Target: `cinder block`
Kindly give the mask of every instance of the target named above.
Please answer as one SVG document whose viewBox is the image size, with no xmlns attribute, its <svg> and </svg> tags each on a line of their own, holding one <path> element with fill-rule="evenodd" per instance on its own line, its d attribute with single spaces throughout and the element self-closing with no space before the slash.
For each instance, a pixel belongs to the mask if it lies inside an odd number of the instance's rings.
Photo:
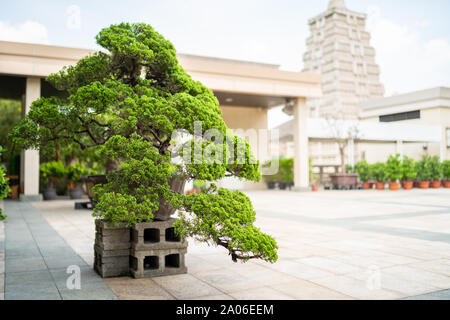
<svg viewBox="0 0 450 320">
<path fill-rule="evenodd" d="M 168 249 L 177 248 L 182 249 L 187 247 L 187 242 L 182 240 L 177 236 L 175 234 L 173 224 L 176 220 L 172 218 L 166 221 L 158 221 L 142 223 L 137 224 L 131 228 L 131 248 L 137 251 L 141 250 L 160 249 Z"/>
<path fill-rule="evenodd" d="M 176 248 L 178 249 L 161 249 L 137 251 L 131 249 L 130 268 L 130 273 L 135 278 L 140 278 L 161 276 L 187 273 L 187 268 L 185 264 L 185 255 L 187 252 L 186 248 L 182 249 Z"/>
</svg>

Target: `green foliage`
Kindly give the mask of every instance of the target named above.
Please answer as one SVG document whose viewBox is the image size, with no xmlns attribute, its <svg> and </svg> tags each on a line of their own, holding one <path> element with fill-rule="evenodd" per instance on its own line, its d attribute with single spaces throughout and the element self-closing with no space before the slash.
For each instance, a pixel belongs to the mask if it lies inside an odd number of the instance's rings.
<svg viewBox="0 0 450 320">
<path fill-rule="evenodd" d="M 279 160 L 280 182 L 288 184 L 290 184 L 294 183 L 294 159 L 292 158 L 288 158 Z"/>
<path fill-rule="evenodd" d="M 373 176 L 374 179 L 378 182 L 385 182 L 387 178 L 388 179 L 386 171 L 386 164 L 381 162 L 376 162 L 378 163 L 373 164 L 371 169 Z"/>
<path fill-rule="evenodd" d="M 371 168 L 371 166 L 364 160 L 361 161 L 355 164 L 355 172 L 359 174 L 359 177 L 362 182 L 366 182 L 370 180 L 372 175 Z"/>
<path fill-rule="evenodd" d="M 392 182 L 396 182 L 402 178 L 403 174 L 402 168 L 402 164 L 400 158 L 400 154 L 395 154 L 397 155 L 390 155 L 386 163 L 386 176 L 388 180 Z"/>
<path fill-rule="evenodd" d="M 11 166 L 17 154 L 14 149 L 13 146 L 8 139 L 8 134 L 15 125 L 20 121 L 21 117 L 21 105 L 20 101 L 0 99 L 0 145 L 7 149 L 7 152 L 3 152 L 3 153 L 0 157 L 0 161 L 8 165 L 8 171 L 11 174 L 15 174 L 18 172 L 11 172 Z"/>
<path fill-rule="evenodd" d="M 443 177 L 443 169 L 439 156 L 435 156 L 430 159 L 430 176 L 431 180 L 441 180 Z"/>
<path fill-rule="evenodd" d="M 66 169 L 61 161 L 51 161 L 53 162 L 48 162 L 40 165 L 40 175 L 44 182 L 44 185 L 48 186 L 50 188 L 54 188 L 56 181 L 64 177 L 66 173 Z"/>
<path fill-rule="evenodd" d="M 265 175 L 264 174 L 263 179 L 266 183 L 273 182 L 277 182 L 281 181 L 281 179 L 279 167 L 276 173 L 271 175 Z M 272 159 L 274 160 L 269 160 L 265 162 L 262 166 L 264 168 L 270 168 L 276 162 L 278 162 L 278 167 L 279 165 L 279 159 Z"/>
<path fill-rule="evenodd" d="M 414 159 L 404 156 L 402 163 L 402 179 L 405 180 L 411 180 L 416 178 L 417 174 L 415 163 Z"/>
<path fill-rule="evenodd" d="M 243 194 L 222 189 L 208 188 L 204 194 L 186 195 L 171 191 L 171 184 L 176 180 L 187 180 L 196 179 L 212 181 L 231 176 L 254 181 L 260 181 L 259 163 L 253 156 L 250 146 L 245 140 L 230 133 L 222 119 L 218 101 L 212 91 L 199 82 L 192 79 L 178 63 L 175 48 L 149 25 L 141 23 L 132 24 L 123 23 L 103 29 L 96 37 L 97 43 L 108 52 L 98 52 L 80 60 L 76 65 L 65 68 L 58 73 L 49 76 L 46 80 L 63 93 L 55 97 L 41 98 L 34 102 L 27 116 L 12 130 L 11 137 L 20 148 L 38 148 L 42 151 L 51 150 L 56 143 L 63 149 L 76 143 L 82 151 L 97 148 L 103 160 L 117 164 L 117 168 L 107 173 L 108 183 L 94 187 L 97 203 L 94 215 L 114 224 L 124 222 L 129 225 L 157 218 L 161 203 L 167 203 L 174 208 L 188 210 L 178 223 L 187 229 L 179 228 L 180 234 L 192 236 L 200 235 L 203 240 L 225 247 L 235 260 L 256 257 L 272 262 L 276 260 L 276 243 L 271 237 L 262 233 L 251 224 L 255 221 L 248 216 L 253 212 L 250 200 Z M 191 151 L 197 146 L 202 152 L 199 163 L 185 160 L 191 158 L 198 159 L 198 154 L 191 152 L 191 157 L 180 151 L 184 161 L 172 163 L 171 158 L 174 146 L 172 136 L 173 130 L 185 130 L 193 139 L 185 143 Z M 221 141 L 205 139 L 203 134 L 212 128 L 228 139 Z M 223 155 L 226 161 L 220 162 L 210 161 L 203 156 L 205 151 L 215 156 Z M 194 121 L 201 121 L 201 133 L 194 130 Z M 191 221 L 203 221 L 191 228 Z M 245 202 L 245 208 L 236 204 Z M 231 147 L 227 141 L 235 142 Z M 213 203 L 203 203 L 207 199 Z"/>
<path fill-rule="evenodd" d="M 10 191 L 9 184 L 9 179 L 5 177 L 6 174 L 4 166 L 0 166 L 0 200 L 1 200 L 7 197 Z M 7 216 L 2 214 L 2 210 L 0 207 L 0 221 L 4 220 Z M 0 144 L 0 156 L 4 150 L 2 146 Z"/>
<path fill-rule="evenodd" d="M 450 180 L 450 160 L 444 160 L 442 164 L 443 170 L 443 176 L 446 180 Z"/>
<path fill-rule="evenodd" d="M 417 177 L 416 177 L 418 181 L 428 181 L 432 179 L 431 162 L 431 156 L 427 155 L 423 155 L 420 161 L 415 162 L 415 169 L 417 173 Z"/>
<path fill-rule="evenodd" d="M 66 169 L 67 179 L 68 181 L 73 183 L 76 185 L 82 182 L 81 178 L 90 174 L 91 172 L 85 165 L 79 162 L 78 162 L 74 164 L 73 164 Z"/>
<path fill-rule="evenodd" d="M 345 167 L 345 171 L 347 174 L 354 173 L 356 172 L 354 167 L 352 165 L 348 164 L 346 164 Z"/>
</svg>

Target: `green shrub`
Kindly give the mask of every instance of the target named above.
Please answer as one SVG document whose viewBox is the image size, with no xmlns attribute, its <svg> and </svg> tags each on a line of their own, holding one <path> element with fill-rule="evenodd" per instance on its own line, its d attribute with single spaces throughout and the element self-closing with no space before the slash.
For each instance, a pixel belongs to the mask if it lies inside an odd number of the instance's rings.
<svg viewBox="0 0 450 320">
<path fill-rule="evenodd" d="M 395 154 L 397 155 L 390 155 L 386 163 L 386 175 L 387 179 L 391 182 L 396 182 L 400 180 L 402 178 L 403 174 L 401 162 L 400 158 L 400 154 Z"/>
<path fill-rule="evenodd" d="M 435 156 L 431 158 L 430 163 L 430 176 L 431 180 L 441 180 L 443 177 L 443 169 L 439 156 Z"/>
<path fill-rule="evenodd" d="M 5 177 L 6 173 L 6 171 L 4 167 L 0 165 L 0 200 L 1 200 L 7 197 L 10 191 L 9 183 L 9 179 Z M 0 221 L 4 220 L 7 216 L 2 214 L 2 210 L 0 207 Z M 1 145 L 0 148 L 0 156 L 4 150 Z"/>
<path fill-rule="evenodd" d="M 347 174 L 356 173 L 355 169 L 352 165 L 348 164 L 346 164 L 345 167 L 345 171 Z"/>
<path fill-rule="evenodd" d="M 275 161 L 279 162 L 278 163 L 278 170 L 275 174 L 269 175 L 263 175 L 263 179 L 266 183 L 277 182 L 281 181 L 280 168 L 280 159 L 275 159 L 273 160 L 269 160 L 265 162 L 262 166 L 264 168 L 270 168 Z"/>
<path fill-rule="evenodd" d="M 280 159 L 279 166 L 280 166 L 279 170 L 280 174 L 279 178 L 281 178 L 279 182 L 287 184 L 293 184 L 294 182 L 294 160 L 293 158 L 290 158 L 286 159 Z"/>
<path fill-rule="evenodd" d="M 90 174 L 90 170 L 83 164 L 78 162 L 74 164 L 73 164 L 67 168 L 66 167 L 67 180 L 72 183 L 76 186 L 82 183 L 83 182 L 81 178 Z"/>
<path fill-rule="evenodd" d="M 371 166 L 364 160 L 361 161 L 355 164 L 355 172 L 359 174 L 359 177 L 362 182 L 366 182 L 370 180 L 372 175 L 371 168 Z"/>
<path fill-rule="evenodd" d="M 431 156 L 427 155 L 423 155 L 420 161 L 417 161 L 415 165 L 415 169 L 417 173 L 416 179 L 419 181 L 429 181 L 432 179 L 431 164 Z"/>
<path fill-rule="evenodd" d="M 406 181 L 415 179 L 417 175 L 417 173 L 414 159 L 404 156 L 403 160 L 402 161 L 402 180 Z"/>
<path fill-rule="evenodd" d="M 442 164 L 443 171 L 443 175 L 444 179 L 449 180 L 450 180 L 450 160 L 444 160 Z"/>
<path fill-rule="evenodd" d="M 40 165 L 40 173 L 41 177 L 43 180 L 44 185 L 50 188 L 54 188 L 57 181 L 65 176 L 66 172 L 66 169 L 61 161 L 51 161 L 53 162 L 48 162 Z"/>
<path fill-rule="evenodd" d="M 373 163 L 372 168 L 373 178 L 378 182 L 384 182 L 388 179 L 386 171 L 386 164 L 382 162 L 378 162 L 374 164 Z"/>
</svg>

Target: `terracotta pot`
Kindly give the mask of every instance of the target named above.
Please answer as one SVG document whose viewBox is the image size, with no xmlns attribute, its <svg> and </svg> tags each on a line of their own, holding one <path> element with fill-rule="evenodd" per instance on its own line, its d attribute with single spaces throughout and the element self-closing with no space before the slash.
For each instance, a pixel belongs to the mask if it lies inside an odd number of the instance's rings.
<svg viewBox="0 0 450 320">
<path fill-rule="evenodd" d="M 402 181 L 402 188 L 406 190 L 411 190 L 413 188 L 414 182 L 412 181 Z"/>
<path fill-rule="evenodd" d="M 13 185 L 11 186 L 10 187 L 11 190 L 9 196 L 11 199 L 18 199 L 19 197 L 19 185 Z"/>
<path fill-rule="evenodd" d="M 444 179 L 443 184 L 445 188 L 450 188 L 450 180 L 445 180 Z"/>
<path fill-rule="evenodd" d="M 419 181 L 418 183 L 418 187 L 421 189 L 428 189 L 430 185 L 430 181 Z"/>
<path fill-rule="evenodd" d="M 437 189 L 441 187 L 441 181 L 439 180 L 433 180 L 431 183 L 431 187 Z"/>
<path fill-rule="evenodd" d="M 368 190 L 373 188 L 373 183 L 365 182 L 362 183 L 364 190 Z"/>
<path fill-rule="evenodd" d="M 399 188 L 400 184 L 397 182 L 389 182 L 389 189 L 394 191 L 399 190 Z"/>
<path fill-rule="evenodd" d="M 318 186 L 316 185 L 312 185 L 312 190 L 313 192 L 317 192 L 318 190 Z"/>
<path fill-rule="evenodd" d="M 379 190 L 384 190 L 385 188 L 385 183 L 383 182 L 376 182 L 376 189 Z"/>
</svg>

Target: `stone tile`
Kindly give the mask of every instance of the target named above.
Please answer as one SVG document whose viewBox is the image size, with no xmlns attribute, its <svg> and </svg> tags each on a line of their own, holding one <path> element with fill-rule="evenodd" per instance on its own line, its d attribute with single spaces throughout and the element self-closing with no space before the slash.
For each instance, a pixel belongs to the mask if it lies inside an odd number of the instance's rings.
<svg viewBox="0 0 450 320">
<path fill-rule="evenodd" d="M 75 254 L 70 254 L 72 255 L 54 256 L 48 256 L 44 257 L 44 260 L 48 268 L 51 269 L 66 268 L 72 265 L 76 265 L 80 267 L 85 266 L 87 266 L 86 262 L 80 257 L 79 256 Z"/>
<path fill-rule="evenodd" d="M 292 261 L 281 261 L 272 265 L 268 265 L 267 267 L 289 275 L 299 278 L 308 280 L 309 279 L 320 278 L 333 275 L 332 273 L 303 263 Z"/>
<path fill-rule="evenodd" d="M 347 276 L 341 275 L 334 276 L 323 278 L 310 280 L 310 281 L 333 290 L 339 292 L 356 299 L 369 300 L 386 300 L 403 298 L 405 296 L 400 293 L 382 289 L 372 289 L 372 290 L 368 287 L 366 282 L 351 278 Z"/>
<path fill-rule="evenodd" d="M 0 300 L 5 300 L 4 293 L 0 293 Z"/>
<path fill-rule="evenodd" d="M 276 290 L 269 287 L 260 287 L 256 288 L 234 292 L 229 294 L 232 297 L 239 300 L 293 300 L 293 298 L 288 295 Z"/>
<path fill-rule="evenodd" d="M 398 266 L 396 267 L 386 268 L 382 270 L 383 274 L 387 273 L 400 278 L 404 279 L 408 281 L 413 281 L 443 289 L 447 289 L 450 288 L 450 277 L 441 274 L 423 270 L 423 269 L 416 268 L 409 266 Z"/>
<path fill-rule="evenodd" d="M 115 278 L 105 279 L 106 283 L 109 287 L 117 296 L 121 300 L 172 300 L 175 298 L 165 290 L 151 279 L 134 279 L 126 277 L 127 278 Z"/>
<path fill-rule="evenodd" d="M 189 274 L 193 274 L 194 275 L 200 272 L 215 270 L 220 269 L 220 267 L 211 263 L 210 263 L 206 260 L 198 257 L 192 254 L 188 253 L 185 257 L 185 262 L 188 269 Z M 188 249 L 189 251 L 189 246 Z"/>
<path fill-rule="evenodd" d="M 61 297 L 56 287 L 53 282 L 37 282 L 26 285 L 6 285 L 5 300 L 60 300 Z"/>
<path fill-rule="evenodd" d="M 81 288 L 93 286 L 99 286 L 104 287 L 104 282 L 102 278 L 92 269 L 89 267 L 85 266 L 80 268 L 80 282 Z M 51 275 L 58 289 L 62 290 L 67 289 L 67 281 L 74 273 L 67 273 L 67 268 L 62 268 L 58 269 L 50 269 Z"/>
<path fill-rule="evenodd" d="M 312 257 L 308 258 L 305 258 L 297 260 L 298 262 L 313 266 L 326 271 L 330 272 L 334 274 L 345 274 L 357 272 L 359 271 L 359 268 L 346 263 L 341 262 L 330 258 L 320 257 Z"/>
<path fill-rule="evenodd" d="M 404 298 L 407 300 L 450 300 L 450 290 L 440 290 L 442 291 L 437 291 L 426 294 Z"/>
<path fill-rule="evenodd" d="M 6 273 L 13 272 L 32 271 L 39 270 L 43 270 L 47 269 L 47 267 L 42 257 L 32 257 L 28 258 L 20 257 L 22 258 L 6 259 Z"/>
<path fill-rule="evenodd" d="M 210 285 L 207 284 L 188 274 L 184 274 L 182 275 L 176 275 L 172 276 L 160 277 L 153 278 L 153 281 L 159 285 L 167 291 L 173 296 L 177 299 L 190 299 L 203 296 L 214 295 L 218 295 L 223 293 Z"/>
<path fill-rule="evenodd" d="M 61 296 L 63 300 L 118 300 L 117 296 L 104 284 L 94 283 L 96 284 L 91 284 L 83 286 L 82 284 L 81 289 L 60 289 L 59 291 Z"/>
<path fill-rule="evenodd" d="M 207 296 L 200 297 L 192 299 L 193 300 L 234 300 L 234 298 L 229 295 L 223 294 L 224 295 Z"/>
<path fill-rule="evenodd" d="M 270 287 L 295 299 L 300 300 L 344 300 L 353 299 L 353 298 L 338 292 L 311 282 L 299 279 L 297 279 L 289 283 L 270 286 Z"/>
<path fill-rule="evenodd" d="M 6 273 L 5 272 L 5 262 L 4 260 L 0 258 L 0 274 Z"/>
<path fill-rule="evenodd" d="M 438 260 L 434 260 L 428 261 L 409 264 L 410 267 L 421 269 L 432 272 L 440 274 L 447 276 L 450 276 L 450 259 L 440 259 Z"/>
<path fill-rule="evenodd" d="M 31 271 L 12 273 L 5 273 L 5 280 L 6 286 L 13 285 L 26 285 L 35 283 L 48 282 L 52 282 L 53 278 L 48 270 L 39 270 L 35 271 Z"/>
</svg>

